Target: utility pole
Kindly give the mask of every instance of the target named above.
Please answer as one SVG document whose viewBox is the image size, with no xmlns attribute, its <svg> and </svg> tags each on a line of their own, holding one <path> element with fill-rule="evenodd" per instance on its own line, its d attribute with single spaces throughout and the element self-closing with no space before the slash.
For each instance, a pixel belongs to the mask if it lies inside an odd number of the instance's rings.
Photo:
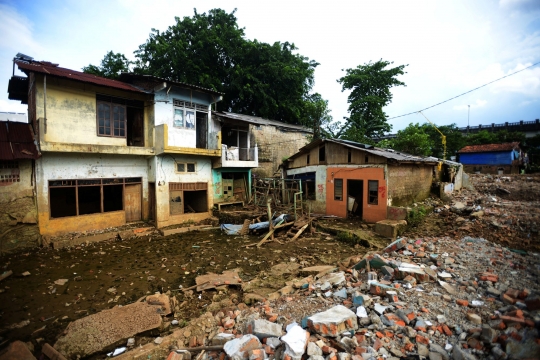
<svg viewBox="0 0 540 360">
<path fill-rule="evenodd" d="M 470 121 L 470 105 L 468 105 L 468 120 L 467 133 L 469 133 L 469 128 L 470 124 L 469 119 Z"/>
</svg>

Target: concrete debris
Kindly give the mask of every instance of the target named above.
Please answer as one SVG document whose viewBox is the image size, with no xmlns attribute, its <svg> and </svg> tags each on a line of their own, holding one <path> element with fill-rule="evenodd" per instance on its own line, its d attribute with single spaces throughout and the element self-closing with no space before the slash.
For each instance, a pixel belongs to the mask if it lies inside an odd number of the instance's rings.
<svg viewBox="0 0 540 360">
<path fill-rule="evenodd" d="M 281 337 L 281 341 L 286 345 L 285 358 L 288 356 L 294 360 L 300 360 L 305 351 L 310 334 L 299 326 L 295 325 L 288 329 L 287 330 L 287 334 Z"/>
<path fill-rule="evenodd" d="M 338 305 L 328 310 L 317 314 L 316 314 L 308 318 L 308 325 L 310 329 L 324 336 L 337 336 L 341 334 L 358 328 L 358 324 L 356 318 L 356 314 L 349 309 L 342 305 Z"/>
<path fill-rule="evenodd" d="M 223 349 L 227 355 L 233 360 L 243 360 L 248 358 L 248 351 L 253 350 L 262 349 L 262 344 L 256 336 L 247 334 L 227 342 L 224 346 Z"/>
<path fill-rule="evenodd" d="M 25 343 L 17 340 L 11 343 L 4 351 L 0 352 L 0 360 L 37 360 L 32 354 Z"/>
</svg>

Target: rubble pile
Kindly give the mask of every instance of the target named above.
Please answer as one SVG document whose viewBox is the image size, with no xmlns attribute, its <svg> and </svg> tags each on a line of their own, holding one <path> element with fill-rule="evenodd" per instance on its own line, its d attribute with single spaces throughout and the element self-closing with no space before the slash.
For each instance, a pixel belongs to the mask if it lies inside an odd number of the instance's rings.
<svg viewBox="0 0 540 360">
<path fill-rule="evenodd" d="M 274 359 L 298 360 L 303 359 L 326 360 L 394 359 L 410 357 L 436 359 L 535 359 L 540 355 L 540 288 L 538 277 L 540 270 L 539 254 L 527 255 L 515 253 L 480 238 L 466 237 L 458 241 L 445 237 L 416 239 L 401 238 L 391 244 L 382 252 L 368 255 L 341 271 L 326 268 L 323 272 L 290 282 L 285 295 L 262 302 L 250 308 L 241 303 L 234 309 L 224 309 L 213 314 L 217 328 L 207 330 L 205 335 L 182 338 L 171 334 L 177 341 L 170 349 L 169 359 L 188 359 L 192 356 L 185 350 L 206 348 L 208 352 L 200 353 L 198 358 L 215 359 L 253 360 Z M 325 302 L 328 308 L 310 313 L 303 306 L 301 312 L 289 311 L 298 308 L 298 303 Z M 143 352 L 125 353 L 121 359 L 150 354 L 156 345 L 152 345 Z"/>
</svg>

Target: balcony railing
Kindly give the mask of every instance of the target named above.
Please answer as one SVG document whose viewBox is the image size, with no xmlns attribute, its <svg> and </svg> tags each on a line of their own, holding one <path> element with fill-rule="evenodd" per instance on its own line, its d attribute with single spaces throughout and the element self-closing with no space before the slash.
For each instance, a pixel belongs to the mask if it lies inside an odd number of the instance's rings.
<svg viewBox="0 0 540 360">
<path fill-rule="evenodd" d="M 249 148 L 245 148 L 229 146 L 222 144 L 221 165 L 223 167 L 258 167 L 258 150 L 257 146 Z"/>
</svg>

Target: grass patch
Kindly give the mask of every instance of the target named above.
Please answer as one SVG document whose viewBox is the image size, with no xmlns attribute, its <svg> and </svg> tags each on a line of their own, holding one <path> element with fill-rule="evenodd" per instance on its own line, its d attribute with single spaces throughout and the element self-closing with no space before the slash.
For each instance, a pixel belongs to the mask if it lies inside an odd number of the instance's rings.
<svg viewBox="0 0 540 360">
<path fill-rule="evenodd" d="M 424 219 L 429 213 L 430 209 L 423 206 L 419 206 L 414 208 L 412 208 L 409 212 L 408 210 L 407 219 L 407 224 L 410 226 L 416 226 L 421 223 Z"/>
</svg>

